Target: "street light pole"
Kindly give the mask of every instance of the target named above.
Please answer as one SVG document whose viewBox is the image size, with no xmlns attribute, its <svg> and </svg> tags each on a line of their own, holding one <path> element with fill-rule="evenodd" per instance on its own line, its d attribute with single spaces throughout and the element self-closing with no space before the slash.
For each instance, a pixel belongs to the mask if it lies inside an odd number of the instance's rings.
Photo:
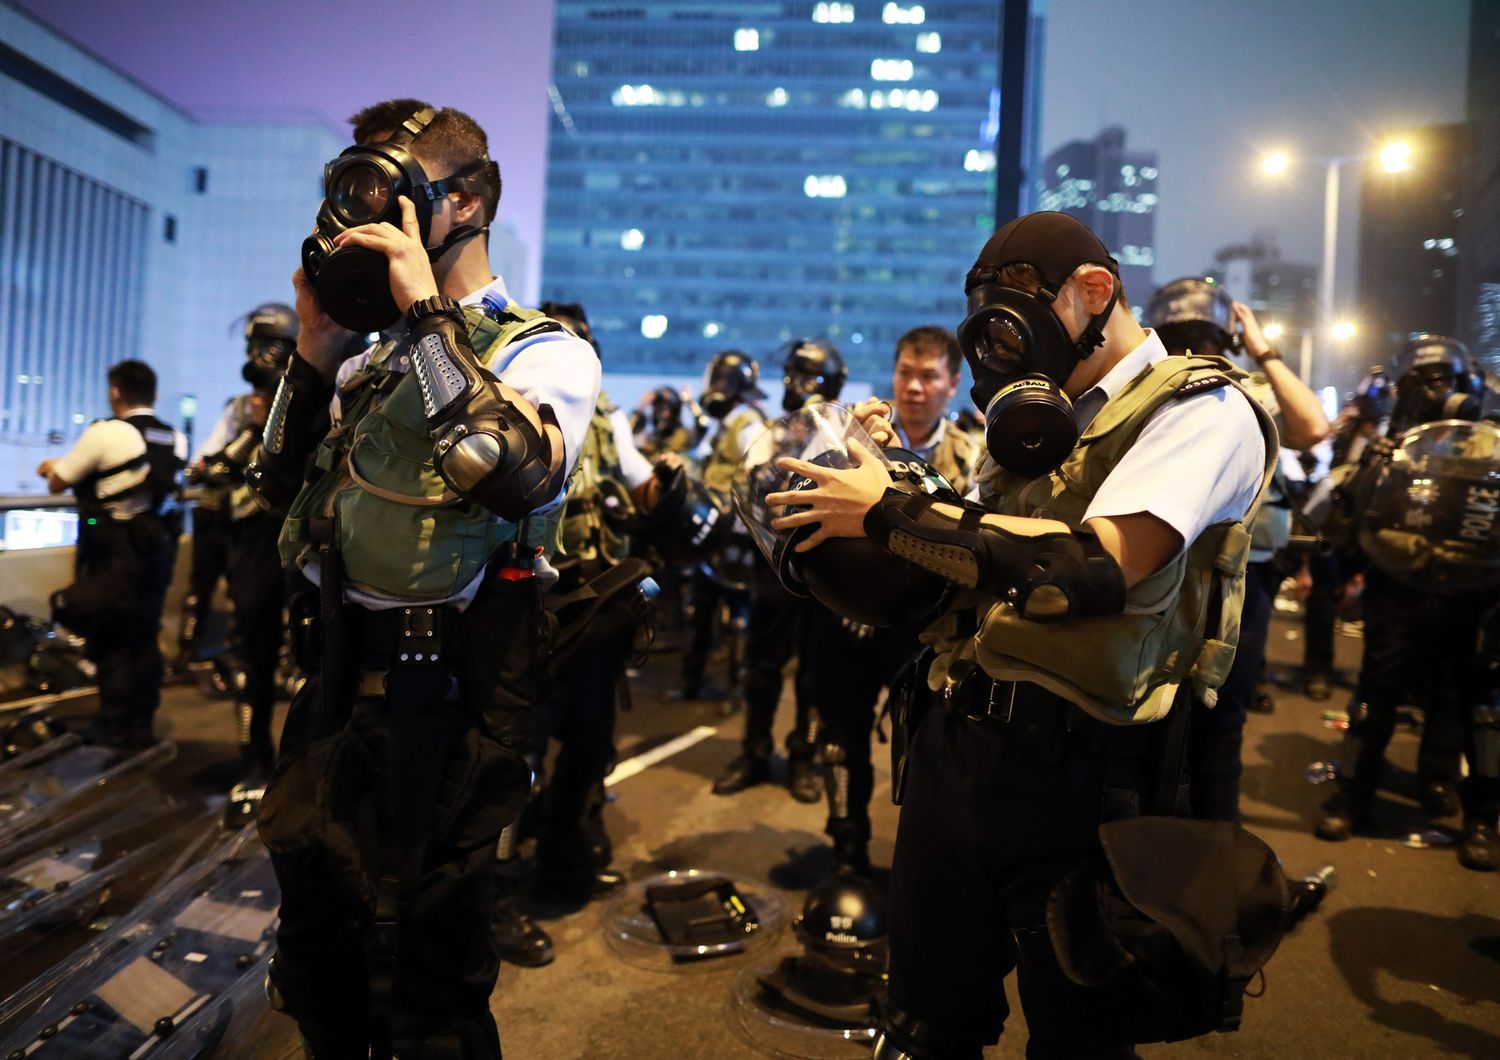
<svg viewBox="0 0 1500 1060">
<path fill-rule="evenodd" d="M 1340 168 L 1349 158 L 1335 158 L 1329 160 L 1326 167 L 1324 211 L 1323 252 L 1320 280 L 1320 326 L 1325 329 L 1330 329 L 1334 323 L 1335 273 L 1340 182 Z M 1304 367 L 1303 378 L 1307 380 L 1307 369 Z"/>
</svg>

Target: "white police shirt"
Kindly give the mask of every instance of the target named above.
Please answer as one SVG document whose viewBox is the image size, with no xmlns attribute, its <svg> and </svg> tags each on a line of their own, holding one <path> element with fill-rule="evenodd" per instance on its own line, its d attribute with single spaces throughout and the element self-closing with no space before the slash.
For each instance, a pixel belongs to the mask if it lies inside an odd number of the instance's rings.
<svg viewBox="0 0 1500 1060">
<path fill-rule="evenodd" d="M 88 426 L 70 451 L 52 464 L 51 472 L 71 487 L 95 472 L 132 461 L 146 454 L 146 440 L 137 428 L 125 421 L 129 416 L 155 415 L 153 407 L 143 406 L 125 410 L 119 417 L 96 421 Z M 123 497 L 116 496 L 138 487 L 149 475 L 149 465 L 143 464 L 114 473 L 95 483 L 95 491 L 112 519 L 119 521 L 130 519 L 149 508 L 150 499 L 144 491 Z M 173 430 L 174 451 L 180 460 L 186 458 L 187 444 L 185 436 Z"/>
<path fill-rule="evenodd" d="M 634 490 L 650 479 L 653 474 L 653 464 L 639 451 L 626 413 L 617 407 L 610 415 L 609 419 L 622 473 L 627 487 Z"/>
<path fill-rule="evenodd" d="M 551 331 L 494 349 L 485 366 L 499 379 L 536 407 L 549 406 L 565 442 L 565 475 L 571 474 L 588 429 L 602 381 L 600 359 L 591 345 L 565 331 Z M 444 599 L 419 601 L 399 600 L 345 586 L 346 600 L 378 611 L 402 606 L 448 604 L 462 610 L 472 601 L 483 578 L 483 572 L 458 594 Z M 379 342 L 339 366 L 331 409 L 334 422 L 339 422 L 341 410 L 337 393 L 350 376 L 366 367 Z M 488 294 L 508 303 L 510 299 L 502 278 L 497 276 L 487 285 L 460 299 L 460 305 L 478 307 Z M 549 512 L 565 503 L 565 488 L 553 500 L 533 511 L 535 516 Z M 382 342 L 400 338 L 407 330 L 404 319 L 382 334 Z M 539 572 L 545 589 L 557 580 L 557 572 L 547 563 Z M 405 354 L 392 358 L 389 368 L 404 373 L 410 362 Z M 308 562 L 303 573 L 316 584 L 319 578 L 316 562 Z"/>
<path fill-rule="evenodd" d="M 1083 519 L 1150 513 L 1177 530 L 1186 548 L 1209 526 L 1243 519 L 1259 491 L 1265 467 L 1265 442 L 1249 397 L 1237 387 L 1226 387 L 1169 402 L 1152 415 L 1137 439 L 1099 488 Z M 1148 367 L 1169 356 L 1159 337 L 1147 328 L 1146 339 L 1073 403 L 1080 431 L 1085 430 L 1109 400 Z"/>
</svg>

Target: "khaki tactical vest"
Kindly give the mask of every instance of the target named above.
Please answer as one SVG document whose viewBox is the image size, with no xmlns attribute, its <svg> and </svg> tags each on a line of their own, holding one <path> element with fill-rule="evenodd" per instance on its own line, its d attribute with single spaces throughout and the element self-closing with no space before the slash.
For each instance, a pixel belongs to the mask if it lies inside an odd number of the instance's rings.
<svg viewBox="0 0 1500 1060">
<path fill-rule="evenodd" d="M 289 570 L 302 566 L 317 548 L 308 535 L 312 519 L 334 519 L 346 580 L 356 588 L 399 600 L 439 600 L 457 595 L 473 581 L 504 544 L 517 538 L 518 525 L 498 520 L 491 512 L 452 493 L 436 471 L 417 373 L 391 369 L 391 359 L 405 352 L 409 341 L 404 337 L 379 344 L 364 369 L 349 377 L 340 391 L 342 419 L 325 437 L 315 452 L 315 470 L 292 504 L 280 536 L 280 555 Z M 481 363 L 489 361 L 491 351 L 556 326 L 543 314 L 511 304 L 494 320 L 474 308 L 464 307 L 471 345 Z M 523 521 L 527 529 L 525 544 L 549 551 L 556 545 L 557 509 L 546 516 Z"/>
<path fill-rule="evenodd" d="M 602 391 L 599 396 L 569 484 L 560 531 L 561 549 L 555 564 L 560 571 L 581 564 L 602 563 L 608 567 L 629 554 L 629 540 L 614 529 L 605 517 L 606 505 L 614 506 L 620 517 L 629 517 L 633 507 L 622 469 L 611 417 L 617 409 Z"/>
<path fill-rule="evenodd" d="M 723 421 L 714 441 L 710 455 L 703 468 L 702 480 L 705 486 L 716 493 L 728 495 L 735 477 L 746 454 L 740 448 L 740 437 L 745 427 L 751 423 L 764 427 L 767 422 L 766 416 L 755 406 L 743 405 L 731 412 Z"/>
<path fill-rule="evenodd" d="M 1182 682 L 1191 679 L 1196 695 L 1211 707 L 1232 663 L 1237 642 L 1250 537 L 1245 524 L 1255 513 L 1275 468 L 1278 440 L 1274 424 L 1258 403 L 1251 401 L 1264 435 L 1266 458 L 1261 490 L 1244 521 L 1210 526 L 1170 563 L 1128 591 L 1124 613 L 1048 624 L 1024 620 L 1007 604 L 973 591 L 922 635 L 939 653 L 928 678 L 932 688 L 940 689 L 956 663 L 977 663 L 992 679 L 1035 682 L 1108 723 L 1146 723 L 1166 715 Z M 1003 471 L 986 456 L 979 477 L 981 497 L 989 511 L 1010 515 L 1054 519 L 1078 528 L 1093 497 L 1157 410 L 1176 399 L 1180 390 L 1194 381 L 1220 375 L 1242 378 L 1244 374 L 1215 359 L 1173 356 L 1153 364 L 1105 404 L 1059 471 L 1033 480 Z M 1217 629 L 1206 630 L 1210 597 L 1216 584 L 1221 600 Z"/>
<path fill-rule="evenodd" d="M 947 422 L 942 438 L 933 455 L 932 465 L 954 488 L 960 495 L 966 495 L 973 483 L 975 472 L 984 454 L 982 443 L 957 428 L 952 422 Z"/>
<path fill-rule="evenodd" d="M 651 430 L 648 422 L 645 430 L 637 438 L 637 446 L 640 452 L 649 459 L 657 456 L 678 453 L 686 456 L 689 450 L 693 448 L 694 434 L 685 426 L 680 426 L 675 429 L 664 439 L 659 439 Z"/>
</svg>

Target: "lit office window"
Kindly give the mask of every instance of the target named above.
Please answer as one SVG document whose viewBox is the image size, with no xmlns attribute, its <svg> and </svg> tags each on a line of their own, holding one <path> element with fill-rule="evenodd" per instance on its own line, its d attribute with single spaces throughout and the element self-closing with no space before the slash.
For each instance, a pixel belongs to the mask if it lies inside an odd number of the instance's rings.
<svg viewBox="0 0 1500 1060">
<path fill-rule="evenodd" d="M 969 172 L 979 173 L 993 171 L 996 164 L 996 157 L 992 152 L 975 149 L 970 149 L 965 156 L 964 169 Z"/>
<path fill-rule="evenodd" d="M 832 24 L 845 24 L 854 22 L 854 7 L 852 3 L 829 2 L 820 2 L 814 5 L 812 20 L 817 23 Z"/>
<path fill-rule="evenodd" d="M 871 64 L 871 79 L 879 81 L 908 81 L 912 79 L 914 72 L 914 67 L 912 61 L 907 59 L 874 59 Z"/>
<path fill-rule="evenodd" d="M 787 104 L 789 97 L 785 89 L 781 87 L 777 87 L 770 92 L 767 96 L 767 105 L 771 107 L 781 107 Z"/>
<path fill-rule="evenodd" d="M 929 54 L 935 54 L 940 52 L 942 47 L 941 34 L 935 31 L 919 33 L 916 39 L 916 48 L 918 52 Z"/>
<path fill-rule="evenodd" d="M 620 242 L 622 249 L 629 251 L 638 251 L 644 246 L 644 234 L 639 228 L 630 228 L 621 233 Z"/>
<path fill-rule="evenodd" d="M 867 99 L 864 90 L 860 88 L 852 88 L 839 97 L 838 105 L 845 108 L 862 109 L 867 108 Z"/>
<path fill-rule="evenodd" d="M 847 187 L 845 179 L 842 175 L 809 175 L 804 182 L 803 191 L 808 198 L 844 198 L 847 192 Z"/>
<path fill-rule="evenodd" d="M 640 325 L 641 334 L 648 339 L 659 339 L 666 333 L 668 325 L 668 316 L 653 313 L 642 318 Z"/>
<path fill-rule="evenodd" d="M 883 21 L 888 24 L 906 24 L 913 25 L 922 24 L 925 20 L 925 9 L 920 5 L 903 5 L 892 2 L 885 4 L 882 14 Z"/>
<path fill-rule="evenodd" d="M 718 336 L 722 330 L 722 326 L 718 322 L 712 321 L 703 324 L 702 333 L 705 338 L 713 338 Z"/>
<path fill-rule="evenodd" d="M 760 38 L 758 30 L 751 28 L 740 28 L 735 31 L 734 38 L 734 46 L 736 51 L 757 51 L 760 46 Z"/>
</svg>

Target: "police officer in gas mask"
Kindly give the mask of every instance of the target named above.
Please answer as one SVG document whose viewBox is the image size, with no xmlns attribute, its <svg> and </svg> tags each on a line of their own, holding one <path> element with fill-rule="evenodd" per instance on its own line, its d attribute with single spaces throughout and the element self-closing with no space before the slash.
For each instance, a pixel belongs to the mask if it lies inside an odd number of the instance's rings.
<svg viewBox="0 0 1500 1060">
<path fill-rule="evenodd" d="M 722 795 L 733 794 L 769 780 L 775 712 L 781 696 L 784 669 L 801 647 L 810 611 L 806 601 L 788 593 L 772 569 L 757 554 L 752 585 L 753 603 L 749 622 L 745 704 L 745 729 L 740 755 L 731 761 L 714 781 L 713 792 Z M 782 410 L 791 414 L 811 403 L 837 400 L 848 373 L 839 350 L 825 339 L 798 339 L 788 343 L 784 361 Z M 794 683 L 796 719 L 787 739 L 788 789 L 797 801 L 816 802 L 821 797 L 814 766 L 817 721 L 812 708 L 809 667 L 799 666 Z"/>
<path fill-rule="evenodd" d="M 274 392 L 296 346 L 298 319 L 293 308 L 279 303 L 264 303 L 245 317 L 246 360 L 241 373 L 251 392 L 231 400 L 209 434 L 188 478 L 201 487 L 199 506 L 194 515 L 193 593 L 211 595 L 218 572 L 212 569 L 213 543 L 223 544 L 223 562 L 233 609 L 232 656 L 243 678 L 234 683 L 236 721 L 244 776 L 247 780 L 264 782 L 275 763 L 271 725 L 284 631 L 283 612 L 286 578 L 278 553 L 279 519 L 259 507 L 244 481 L 245 470 L 257 453 Z M 184 606 L 195 616 L 206 603 L 206 598 L 190 599 Z M 200 551 L 199 532 L 210 536 Z"/>
<path fill-rule="evenodd" d="M 77 500 L 78 536 L 75 551 L 75 582 L 52 598 L 56 619 L 87 638 L 88 657 L 97 665 L 102 742 L 124 750 L 153 744 L 153 718 L 159 703 L 164 664 L 158 642 L 163 603 L 172 576 L 181 530 L 181 475 L 188 449 L 185 437 L 156 416 L 157 376 L 146 363 L 127 359 L 108 368 L 109 400 L 113 417 L 92 422 L 65 456 L 42 461 L 36 471 L 54 494 L 71 488 Z"/>
<path fill-rule="evenodd" d="M 1062 878 L 1099 858 L 1101 823 L 1138 814 L 1163 779 L 1150 763 L 1162 740 L 1161 718 L 1221 685 L 1232 658 L 1249 518 L 1274 466 L 1278 440 L 1269 418 L 1232 380 L 1237 374 L 1221 360 L 1169 356 L 1159 337 L 1138 327 L 1125 302 L 1115 261 L 1091 230 L 1066 214 L 1041 212 L 1011 221 L 992 236 L 968 277 L 969 315 L 958 332 L 984 414 L 987 456 L 977 474 L 979 503 L 955 503 L 892 486 L 888 468 L 853 451 L 847 470 L 786 461 L 808 487 L 769 495 L 767 504 L 792 506 L 774 525 L 806 536 L 794 545 L 810 572 L 824 543 L 864 538 L 946 580 L 955 590 L 946 612 L 922 636 L 937 652 L 926 677 L 941 698 L 921 723 L 904 766 L 904 794 L 892 873 L 891 1002 L 877 1057 L 975 1057 L 1000 1035 L 1008 1011 L 1002 979 L 1016 969 L 1034 1057 L 1133 1056 L 1131 1030 L 1104 1015 L 1098 990 L 1065 975 L 1046 923 L 1049 897 Z"/>
<path fill-rule="evenodd" d="M 687 456 L 700 444 L 708 430 L 708 418 L 687 389 L 680 391 L 670 386 L 662 386 L 648 393 L 642 401 L 642 408 L 633 415 L 634 441 L 642 454 L 650 458 L 671 453 Z"/>
<path fill-rule="evenodd" d="M 1399 704 L 1416 701 L 1425 709 L 1418 769 L 1424 809 L 1435 818 L 1463 809 L 1463 832 L 1457 854 L 1462 865 L 1486 872 L 1500 867 L 1495 817 L 1500 807 L 1500 714 L 1496 708 L 1494 609 L 1500 584 L 1500 499 L 1494 485 L 1500 470 L 1500 433 L 1491 422 L 1479 422 L 1483 401 L 1466 348 L 1454 339 L 1426 334 L 1408 341 L 1400 361 L 1388 436 L 1370 447 L 1336 499 L 1352 527 L 1347 529 L 1368 561 L 1363 597 L 1363 661 L 1340 762 L 1340 789 L 1325 806 L 1315 834 L 1333 842 L 1375 830 L 1374 804 Z M 1469 775 L 1458 785 L 1458 750 L 1468 755 Z"/>
<path fill-rule="evenodd" d="M 681 681 L 676 694 L 681 699 L 712 698 L 723 693 L 733 700 L 742 694 L 744 646 L 750 611 L 750 584 L 754 550 L 742 532 L 725 533 L 711 554 L 695 564 L 686 587 L 689 640 L 682 659 Z M 736 349 L 715 354 L 705 371 L 699 405 L 718 426 L 706 443 L 708 451 L 702 460 L 702 483 L 727 511 L 729 493 L 738 464 L 765 426 L 766 416 L 759 404 L 766 396 L 759 386 L 759 365 L 752 357 Z M 720 693 L 705 686 L 705 672 L 721 608 L 728 611 L 727 637 L 730 660 L 730 688 Z"/>
<path fill-rule="evenodd" d="M 1191 728 L 1188 762 L 1194 816 L 1229 821 L 1238 820 L 1243 729 L 1249 709 L 1270 710 L 1270 697 L 1258 691 L 1264 667 L 1266 644 L 1274 598 L 1285 572 L 1274 556 L 1291 541 L 1292 499 L 1284 476 L 1278 471 L 1251 527 L 1252 543 L 1245 578 L 1245 592 L 1238 646 L 1233 665 L 1212 709 L 1197 703 Z M 1276 421 L 1284 445 L 1303 451 L 1323 440 L 1329 425 L 1317 396 L 1292 372 L 1266 337 L 1252 309 L 1231 299 L 1222 286 L 1210 278 L 1188 277 L 1163 285 L 1148 301 L 1143 321 L 1153 328 L 1171 354 L 1223 358 L 1242 351 L 1256 367 L 1243 385 Z"/>
<path fill-rule="evenodd" d="M 291 601 L 294 647 L 313 676 L 294 699 L 283 731 L 280 761 L 262 802 L 260 828 L 278 874 L 282 901 L 270 985 L 274 1004 L 294 1017 L 313 1055 L 499 1057 L 499 1039 L 488 1005 L 499 967 L 489 922 L 495 901 L 497 841 L 526 800 L 531 778 L 525 751 L 552 636 L 541 595 L 557 576 L 546 557 L 555 540 L 563 487 L 582 447 L 599 388 L 599 362 L 590 346 L 541 313 L 516 305 L 490 269 L 483 235 L 496 211 L 501 182 L 483 131 L 466 113 L 413 100 L 391 100 L 354 116 L 354 145 L 325 168 L 325 200 L 296 275 L 298 344 L 279 385 L 248 481 L 263 503 L 286 514 L 280 541 L 284 565 L 304 572 L 320 590 Z M 340 364 L 346 330 L 382 332 L 378 343 Z"/>
</svg>

